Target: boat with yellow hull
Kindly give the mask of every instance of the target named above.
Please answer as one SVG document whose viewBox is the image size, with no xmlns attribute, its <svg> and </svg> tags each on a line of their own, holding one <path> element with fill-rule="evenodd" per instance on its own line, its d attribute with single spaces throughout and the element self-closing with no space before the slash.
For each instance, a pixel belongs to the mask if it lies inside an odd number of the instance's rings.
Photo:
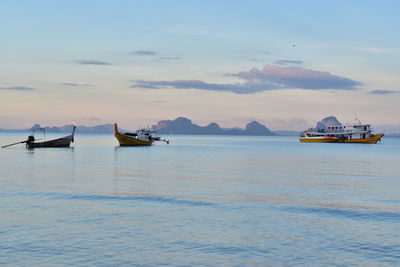
<svg viewBox="0 0 400 267">
<path fill-rule="evenodd" d="M 135 133 L 136 134 L 125 133 L 121 133 L 119 132 L 117 123 L 114 123 L 114 134 L 118 141 L 121 147 L 122 146 L 151 146 L 153 142 L 151 139 L 143 135 L 144 136 L 139 136 Z"/>
<path fill-rule="evenodd" d="M 338 138 L 318 138 L 306 137 L 302 137 L 300 138 L 300 142 L 306 142 L 325 143 L 362 143 L 369 144 L 367 143 L 374 144 L 381 140 L 381 138 L 385 135 L 383 134 L 378 134 L 372 137 L 357 139 L 344 139 L 342 140 Z"/>
<path fill-rule="evenodd" d="M 366 125 L 358 124 L 360 125 L 346 126 L 335 126 L 327 127 L 327 131 L 323 130 L 313 131 L 312 128 L 302 134 L 299 140 L 300 142 L 319 143 L 353 143 L 374 144 L 381 140 L 384 135 L 384 133 L 374 134 L 370 125 Z"/>
<path fill-rule="evenodd" d="M 322 137 L 316 136 L 305 136 L 300 138 L 300 142 L 324 143 L 337 142 L 337 138 L 332 137 L 328 137 L 320 136 Z"/>
<path fill-rule="evenodd" d="M 352 139 L 339 140 L 339 142 L 346 143 L 369 143 L 374 144 L 381 140 L 381 139 L 384 135 L 382 132 L 381 134 L 377 134 L 368 138 Z"/>
<path fill-rule="evenodd" d="M 143 129 L 139 130 L 134 133 L 131 133 L 127 132 L 123 133 L 119 132 L 117 123 L 114 123 L 114 134 L 118 141 L 121 147 L 122 146 L 150 146 L 152 145 L 154 141 L 163 141 L 169 144 L 169 140 L 162 139 L 158 136 L 153 136 L 150 130 Z"/>
</svg>

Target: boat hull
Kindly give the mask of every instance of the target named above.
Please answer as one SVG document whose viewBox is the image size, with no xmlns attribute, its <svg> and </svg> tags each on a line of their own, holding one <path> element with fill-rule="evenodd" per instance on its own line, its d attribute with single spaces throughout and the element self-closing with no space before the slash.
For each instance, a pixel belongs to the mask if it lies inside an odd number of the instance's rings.
<svg viewBox="0 0 400 267">
<path fill-rule="evenodd" d="M 385 135 L 383 134 L 378 134 L 376 135 L 368 138 L 354 139 L 333 139 L 321 138 L 303 137 L 299 139 L 301 143 L 302 142 L 306 142 L 321 143 L 357 143 L 370 144 L 374 144 L 381 140 L 381 138 Z"/>
<path fill-rule="evenodd" d="M 150 146 L 152 145 L 152 141 L 144 140 L 133 137 L 128 136 L 120 133 L 115 133 L 115 137 L 116 137 L 121 147 L 122 146 Z"/>
<path fill-rule="evenodd" d="M 37 148 L 56 147 L 70 147 L 71 142 L 73 142 L 73 135 L 69 135 L 71 136 L 68 136 L 57 139 L 41 142 L 36 142 L 28 143 L 26 144 L 27 148 Z"/>
<path fill-rule="evenodd" d="M 151 146 L 153 142 L 154 141 L 148 140 L 146 140 L 131 136 L 120 133 L 118 130 L 117 124 L 114 124 L 115 129 L 114 134 L 120 145 L 121 146 Z"/>
<path fill-rule="evenodd" d="M 303 138 L 299 138 L 300 142 L 317 143 L 331 143 L 336 142 L 339 140 L 332 138 L 333 139 L 321 138 L 315 138 L 309 137 L 305 137 Z"/>
<path fill-rule="evenodd" d="M 367 143 L 374 144 L 381 140 L 381 138 L 385 135 L 383 134 L 377 134 L 377 135 L 367 138 L 357 139 L 339 140 L 339 142 L 344 143 Z"/>
<path fill-rule="evenodd" d="M 29 148 L 48 148 L 52 147 L 56 148 L 60 147 L 70 147 L 71 143 L 75 142 L 74 141 L 74 135 L 76 130 L 76 126 L 73 126 L 72 134 L 68 136 L 63 137 L 56 139 L 51 140 L 42 142 L 30 142 L 28 138 L 28 140 L 26 143 L 26 147 Z"/>
</svg>

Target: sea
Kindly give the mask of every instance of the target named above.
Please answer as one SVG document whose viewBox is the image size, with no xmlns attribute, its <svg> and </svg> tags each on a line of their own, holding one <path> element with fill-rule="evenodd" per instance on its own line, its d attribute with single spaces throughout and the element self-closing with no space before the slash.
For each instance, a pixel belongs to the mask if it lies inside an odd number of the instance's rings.
<svg viewBox="0 0 400 267">
<path fill-rule="evenodd" d="M 298 137 L 198 136 L 180 135 L 166 136 L 171 144 L 158 143 L 150 147 L 119 147 L 113 135 L 77 134 L 73 148 L 52 148 L 26 149 L 22 144 L 0 149 L 0 266 L 400 266 L 400 138 L 384 138 L 379 144 L 327 144 L 299 143 Z M 4 133 L 0 134 L 0 145 L 25 140 L 28 133 Z M 47 134 L 46 139 L 63 136 L 56 134 Z"/>
</svg>

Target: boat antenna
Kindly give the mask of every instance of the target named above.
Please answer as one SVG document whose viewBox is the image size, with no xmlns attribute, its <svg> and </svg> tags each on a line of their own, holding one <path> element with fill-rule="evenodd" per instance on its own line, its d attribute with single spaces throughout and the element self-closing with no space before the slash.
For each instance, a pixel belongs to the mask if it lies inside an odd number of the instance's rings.
<svg viewBox="0 0 400 267">
<path fill-rule="evenodd" d="M 35 135 L 35 131 L 41 131 L 43 132 L 44 140 L 46 140 L 46 129 L 44 128 L 36 128 L 32 127 L 31 129 L 32 133 L 32 135 Z"/>
<path fill-rule="evenodd" d="M 361 125 L 361 122 L 358 118 L 356 110 L 354 110 L 354 114 L 357 125 Z"/>
</svg>

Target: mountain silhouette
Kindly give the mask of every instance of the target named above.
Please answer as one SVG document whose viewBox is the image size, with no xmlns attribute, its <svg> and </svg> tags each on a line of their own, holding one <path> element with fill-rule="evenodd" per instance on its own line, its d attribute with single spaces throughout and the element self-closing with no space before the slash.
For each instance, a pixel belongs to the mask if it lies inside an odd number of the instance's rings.
<svg viewBox="0 0 400 267">
<path fill-rule="evenodd" d="M 237 128 L 227 129 L 222 128 L 215 122 L 211 123 L 206 126 L 199 126 L 193 123 L 190 119 L 183 117 L 179 117 L 174 120 L 162 120 L 152 127 L 152 130 L 156 131 L 161 134 L 183 134 L 206 135 L 246 135 L 267 136 L 276 135 L 267 128 L 267 127 L 255 121 L 248 123 L 244 129 Z"/>
</svg>

